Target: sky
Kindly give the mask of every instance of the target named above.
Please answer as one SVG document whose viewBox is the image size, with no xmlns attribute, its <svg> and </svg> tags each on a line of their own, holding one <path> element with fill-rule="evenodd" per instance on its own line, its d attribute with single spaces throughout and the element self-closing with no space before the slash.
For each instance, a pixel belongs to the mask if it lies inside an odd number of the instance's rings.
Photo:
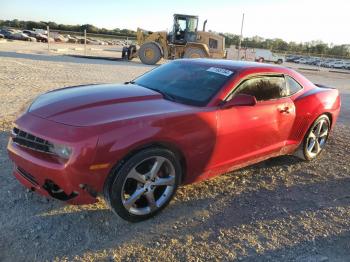
<svg viewBox="0 0 350 262">
<path fill-rule="evenodd" d="M 139 27 L 153 31 L 170 30 L 172 23 L 172 14 L 177 13 L 199 15 L 199 28 L 201 28 L 204 20 L 208 18 L 207 29 L 219 32 L 226 32 L 236 34 L 240 34 L 242 14 L 245 14 L 243 33 L 244 37 L 260 36 L 266 38 L 281 38 L 286 41 L 307 42 L 314 40 L 319 40 L 331 44 L 350 44 L 350 0 L 344 0 L 264 0 L 175 0 L 171 1 L 163 0 L 149 0 L 145 1 L 139 0 L 64 0 L 0 0 L 0 19 L 4 20 L 11 19 L 42 21 L 51 21 L 64 24 L 92 24 L 98 27 L 104 27 L 108 29 L 123 28 L 135 30 Z"/>
</svg>

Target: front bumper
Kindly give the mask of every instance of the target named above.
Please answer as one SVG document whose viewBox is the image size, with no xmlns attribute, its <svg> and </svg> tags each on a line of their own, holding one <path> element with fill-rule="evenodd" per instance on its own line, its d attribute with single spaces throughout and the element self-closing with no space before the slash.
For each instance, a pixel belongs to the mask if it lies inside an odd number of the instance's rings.
<svg viewBox="0 0 350 262">
<path fill-rule="evenodd" d="M 103 188 L 103 182 L 108 173 L 108 170 L 89 170 L 90 165 L 94 162 L 97 140 L 97 136 L 88 130 L 75 127 L 68 126 L 39 118 L 30 114 L 26 114 L 16 121 L 15 125 L 19 128 L 39 137 L 54 142 L 68 145 L 72 147 L 74 152 L 68 161 L 63 161 L 53 156 L 47 154 L 23 147 L 13 142 L 12 138 L 10 138 L 7 149 L 10 158 L 14 164 L 13 174 L 24 186 L 45 196 L 50 196 L 71 204 L 89 204 L 97 202 L 96 195 Z"/>
</svg>

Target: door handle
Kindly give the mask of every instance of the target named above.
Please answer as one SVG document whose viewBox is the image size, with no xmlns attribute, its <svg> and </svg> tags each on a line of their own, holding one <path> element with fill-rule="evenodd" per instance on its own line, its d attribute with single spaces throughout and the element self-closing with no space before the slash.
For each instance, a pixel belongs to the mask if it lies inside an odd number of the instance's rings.
<svg viewBox="0 0 350 262">
<path fill-rule="evenodd" d="M 280 108 L 279 111 L 281 113 L 288 113 L 286 114 L 290 113 L 289 108 L 290 107 L 283 107 L 285 108 Z"/>
</svg>

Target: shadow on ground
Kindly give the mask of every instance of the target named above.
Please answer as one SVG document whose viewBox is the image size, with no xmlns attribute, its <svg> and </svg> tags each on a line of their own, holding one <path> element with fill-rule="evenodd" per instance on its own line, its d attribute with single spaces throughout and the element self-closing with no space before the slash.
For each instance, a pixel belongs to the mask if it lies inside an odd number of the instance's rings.
<svg viewBox="0 0 350 262">
<path fill-rule="evenodd" d="M 317 255 L 318 246 L 322 244 L 322 255 L 329 257 L 324 246 L 329 247 L 342 237 L 349 241 L 348 223 L 343 221 L 343 216 L 349 215 L 350 193 L 350 177 L 345 177 L 332 180 L 319 176 L 313 172 L 304 172 L 303 168 L 308 166 L 293 157 L 278 157 L 207 182 L 181 188 L 177 200 L 158 216 L 148 221 L 136 224 L 126 222 L 117 217 L 102 204 L 82 207 L 66 206 L 54 200 L 48 201 L 32 193 L 23 193 L 24 189 L 13 179 L 6 178 L 15 191 L 11 197 L 13 201 L 0 200 L 5 207 L 5 212 L 12 210 L 13 222 L 5 224 L 2 232 L 11 236 L 0 247 L 2 258 L 9 261 L 23 256 L 27 249 L 36 249 L 25 256 L 29 259 L 88 259 L 90 254 L 104 257 L 131 258 L 139 258 L 137 252 L 152 252 L 164 246 L 163 251 L 173 255 L 177 259 L 189 259 L 189 254 L 184 253 L 179 243 L 186 249 L 188 237 L 192 238 L 191 245 L 198 246 L 198 250 L 192 256 L 205 258 L 205 254 L 220 257 L 214 252 L 220 252 L 226 259 L 231 251 L 232 258 L 239 257 L 249 260 L 272 260 L 301 258 Z M 214 186 L 227 185 L 214 195 L 209 189 Z M 272 177 L 266 174 L 266 170 L 280 172 Z M 283 176 L 293 177 L 293 183 L 289 183 Z M 345 245 L 342 241 L 337 244 L 341 248 Z M 326 234 L 333 227 L 339 229 Z M 201 247 L 204 239 L 208 247 Z M 350 255 L 343 249 L 343 255 Z M 21 197 L 16 197 L 19 192 Z M 313 225 L 316 221 L 319 225 Z"/>
<path fill-rule="evenodd" d="M 203 260 L 223 260 L 239 258 L 251 261 L 272 260 L 302 260 L 306 257 L 320 255 L 330 258 L 349 258 L 349 249 L 343 250 L 350 241 L 349 229 L 350 223 L 350 169 L 347 157 L 350 153 L 348 142 L 349 128 L 340 125 L 336 130 L 318 161 L 307 163 L 290 156 L 278 157 L 208 181 L 180 188 L 176 198 L 169 207 L 156 217 L 142 223 L 134 224 L 123 221 L 108 210 L 103 202 L 95 205 L 83 206 L 66 206 L 56 200 L 48 200 L 24 189 L 11 175 L 11 164 L 7 157 L 5 150 L 9 132 L 1 132 L 0 137 L 0 150 L 1 178 L 0 205 L 2 209 L 0 216 L 0 261 L 29 260 L 64 260 L 81 259 L 85 260 L 132 259 L 190 260 L 196 258 Z"/>
</svg>

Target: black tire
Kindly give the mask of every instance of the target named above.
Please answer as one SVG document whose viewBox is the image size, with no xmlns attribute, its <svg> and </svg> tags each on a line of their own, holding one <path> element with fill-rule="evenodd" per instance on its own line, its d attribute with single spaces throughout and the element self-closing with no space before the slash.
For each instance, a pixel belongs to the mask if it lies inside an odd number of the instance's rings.
<svg viewBox="0 0 350 262">
<path fill-rule="evenodd" d="M 136 50 L 136 46 L 134 45 L 132 45 L 129 47 L 128 60 L 132 60 L 135 56 Z"/>
<path fill-rule="evenodd" d="M 260 57 L 258 60 L 258 62 L 263 63 L 264 62 L 264 58 Z"/>
<path fill-rule="evenodd" d="M 302 150 L 303 156 L 306 161 L 311 161 L 317 158 L 321 153 L 322 152 L 327 141 L 329 136 L 331 125 L 329 117 L 327 115 L 323 114 L 316 119 L 309 129 L 304 138 L 302 145 L 303 146 Z M 315 129 L 321 122 L 324 123 L 324 131 L 326 127 L 327 128 L 327 132 L 326 136 L 322 137 L 317 137 L 316 140 L 317 140 L 317 144 L 319 144 L 320 149 L 315 151 L 317 152 L 311 152 L 309 148 L 311 147 L 310 144 L 310 140 L 311 133 L 315 132 Z M 320 145 L 320 140 L 322 143 L 322 145 Z"/>
<path fill-rule="evenodd" d="M 283 62 L 283 60 L 282 59 L 278 59 L 277 62 L 277 64 L 282 64 Z"/>
<path fill-rule="evenodd" d="M 156 64 L 162 58 L 162 54 L 160 49 L 157 44 L 150 42 L 146 43 L 144 43 L 140 48 L 138 52 L 138 55 L 140 59 L 143 64 L 152 65 Z"/>
<path fill-rule="evenodd" d="M 117 165 L 111 172 L 104 185 L 104 196 L 107 203 L 114 213 L 118 215 L 122 218 L 130 222 L 139 222 L 151 218 L 167 206 L 173 197 L 180 183 L 182 174 L 182 169 L 179 161 L 175 153 L 165 148 L 154 147 L 152 148 L 148 148 L 136 153 L 126 160 Z M 131 178 L 127 176 L 131 173 L 129 172 L 152 157 L 161 157 L 166 159 L 173 165 L 175 173 L 175 180 L 172 191 L 166 198 L 164 203 L 156 209 L 147 214 L 134 214 L 125 207 L 123 203 L 122 195 L 124 192 L 126 181 Z M 161 196 L 155 201 L 158 201 Z M 137 204 L 135 201 L 133 205 Z"/>
<path fill-rule="evenodd" d="M 184 54 L 183 57 L 184 58 L 202 58 L 206 57 L 206 56 L 205 52 L 202 50 L 203 49 L 190 47 L 186 49 Z"/>
</svg>

